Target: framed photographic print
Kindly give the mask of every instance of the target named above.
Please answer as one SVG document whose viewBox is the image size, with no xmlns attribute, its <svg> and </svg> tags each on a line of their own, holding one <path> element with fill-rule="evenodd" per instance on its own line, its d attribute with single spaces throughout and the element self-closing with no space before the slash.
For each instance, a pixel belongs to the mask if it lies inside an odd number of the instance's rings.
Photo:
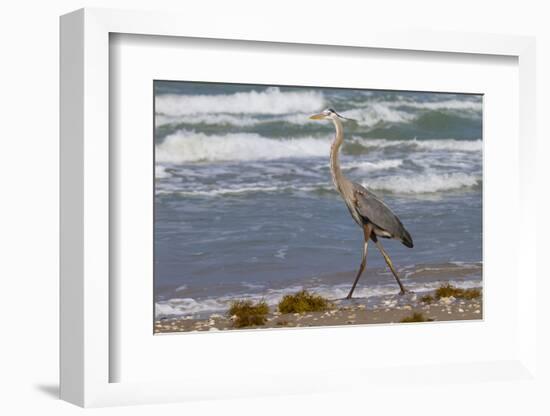
<svg viewBox="0 0 550 416">
<path fill-rule="evenodd" d="M 229 22 L 209 29 L 190 19 L 170 14 L 87 9 L 61 17 L 61 397 L 84 407 L 126 404 L 367 389 L 383 396 L 388 384 L 404 394 L 411 387 L 459 382 L 474 389 L 480 383 L 535 383 L 536 305 L 532 298 L 537 276 L 531 252 L 523 240 L 533 240 L 535 218 L 525 214 L 533 203 L 528 178 L 533 169 L 534 43 L 531 38 L 474 34 L 427 34 L 422 32 L 342 31 L 328 41 L 320 28 L 305 34 L 268 25 L 259 30 L 242 23 L 245 35 L 235 35 Z M 509 243 L 509 217 L 525 234 L 515 246 Z"/>
</svg>

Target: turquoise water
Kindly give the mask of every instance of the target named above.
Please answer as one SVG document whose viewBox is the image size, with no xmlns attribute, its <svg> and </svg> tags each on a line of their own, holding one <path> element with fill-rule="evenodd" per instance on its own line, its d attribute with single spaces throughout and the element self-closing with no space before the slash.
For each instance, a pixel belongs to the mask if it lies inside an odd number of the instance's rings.
<svg viewBox="0 0 550 416">
<path fill-rule="evenodd" d="M 427 290 L 440 280 L 462 278 L 457 284 L 478 285 L 481 279 L 482 241 L 482 97 L 478 95 L 256 86 L 155 81 L 155 296 L 157 316 L 182 315 L 195 316 L 225 309 L 228 301 L 236 297 L 264 298 L 273 303 L 285 293 L 304 287 L 336 297 L 348 290 L 360 260 L 362 234 L 332 186 L 328 164 L 333 128 L 331 123 L 308 120 L 309 115 L 329 107 L 354 120 L 344 122 L 346 136 L 340 163 L 346 175 L 371 189 L 384 200 L 400 218 L 413 237 L 416 246 L 410 250 L 394 240 L 382 240 L 408 286 L 417 291 Z M 395 283 L 385 269 L 383 260 L 372 246 L 369 254 L 367 272 L 360 282 L 356 294 L 369 297 L 396 291 Z M 427 278 L 418 271 L 441 270 Z"/>
</svg>

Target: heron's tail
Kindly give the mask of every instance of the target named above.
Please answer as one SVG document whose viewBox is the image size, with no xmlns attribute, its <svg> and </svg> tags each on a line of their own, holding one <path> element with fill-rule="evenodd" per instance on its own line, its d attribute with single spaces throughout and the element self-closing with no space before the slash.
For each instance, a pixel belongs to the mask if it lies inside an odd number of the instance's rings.
<svg viewBox="0 0 550 416">
<path fill-rule="evenodd" d="M 409 248 L 413 248 L 413 242 L 412 238 L 410 234 L 407 230 L 403 230 L 404 232 L 401 241 L 405 246 Z"/>
</svg>

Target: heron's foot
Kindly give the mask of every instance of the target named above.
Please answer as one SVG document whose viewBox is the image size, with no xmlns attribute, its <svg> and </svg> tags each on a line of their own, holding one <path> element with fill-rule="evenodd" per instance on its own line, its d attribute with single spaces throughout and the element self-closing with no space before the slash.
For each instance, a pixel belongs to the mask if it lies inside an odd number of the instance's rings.
<svg viewBox="0 0 550 416">
<path fill-rule="evenodd" d="M 399 293 L 400 297 L 401 296 L 409 294 L 414 294 L 414 292 L 410 290 L 406 289 L 401 289 Z"/>
<path fill-rule="evenodd" d="M 347 300 L 351 300 L 352 299 L 352 295 L 350 294 L 349 294 L 344 298 Z"/>
</svg>

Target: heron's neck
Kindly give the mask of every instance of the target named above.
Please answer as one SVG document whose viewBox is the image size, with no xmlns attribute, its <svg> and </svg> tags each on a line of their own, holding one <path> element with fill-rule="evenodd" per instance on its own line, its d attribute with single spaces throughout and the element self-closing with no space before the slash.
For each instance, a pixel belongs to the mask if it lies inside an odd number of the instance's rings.
<svg viewBox="0 0 550 416">
<path fill-rule="evenodd" d="M 336 131 L 335 137 L 331 147 L 330 158 L 330 168 L 333 182 L 336 188 L 340 192 L 342 192 L 341 185 L 345 182 L 346 178 L 344 176 L 341 171 L 339 160 L 339 150 L 344 138 L 343 129 L 343 125 L 339 119 L 332 119 L 333 123 L 335 127 Z"/>
</svg>

